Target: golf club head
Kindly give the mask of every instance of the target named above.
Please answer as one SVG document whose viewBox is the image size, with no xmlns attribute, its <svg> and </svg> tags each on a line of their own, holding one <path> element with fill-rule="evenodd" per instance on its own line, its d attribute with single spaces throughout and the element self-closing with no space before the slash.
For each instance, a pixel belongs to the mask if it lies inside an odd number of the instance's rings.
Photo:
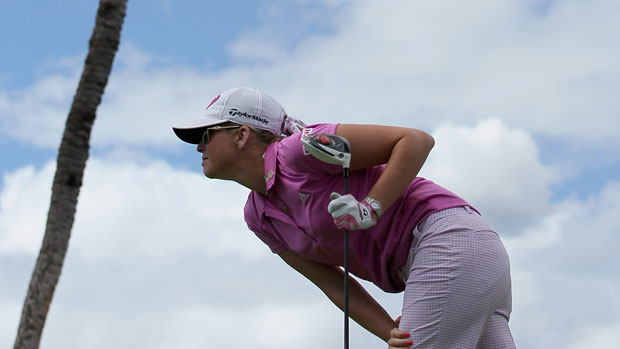
<svg viewBox="0 0 620 349">
<path fill-rule="evenodd" d="M 311 155 L 320 160 L 327 163 L 338 164 L 345 168 L 349 168 L 351 155 L 350 150 L 350 145 L 347 139 L 340 136 L 328 134 L 310 134 L 302 137 L 301 140 L 304 147 Z"/>
</svg>

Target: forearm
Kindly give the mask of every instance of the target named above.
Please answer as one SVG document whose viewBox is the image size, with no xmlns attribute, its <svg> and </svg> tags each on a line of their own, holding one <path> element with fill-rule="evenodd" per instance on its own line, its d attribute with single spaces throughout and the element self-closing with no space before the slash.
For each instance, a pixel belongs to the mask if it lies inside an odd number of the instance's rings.
<svg viewBox="0 0 620 349">
<path fill-rule="evenodd" d="M 350 316 L 359 324 L 366 329 L 380 338 L 387 342 L 390 337 L 390 330 L 397 327 L 395 323 L 390 316 L 366 291 L 354 278 L 349 277 L 349 296 Z M 292 251 L 285 250 L 278 255 L 288 264 L 310 280 L 335 304 L 341 309 L 344 309 L 344 296 L 343 283 L 344 273 L 342 269 L 336 266 L 317 263 L 308 261 Z"/>
<path fill-rule="evenodd" d="M 368 194 L 371 197 L 381 202 L 384 211 L 399 197 L 410 184 L 420 171 L 430 151 L 434 145 L 434 141 L 431 136 L 421 131 L 413 130 L 410 136 L 401 138 L 395 145 L 388 161 L 386 168 Z"/>
<path fill-rule="evenodd" d="M 397 327 L 394 321 L 381 305 L 353 278 L 349 276 L 349 316 L 361 326 L 378 337 L 387 342 L 390 337 L 390 330 Z M 341 309 L 344 310 L 344 293 L 343 288 L 335 288 L 330 291 L 324 290 L 330 300 Z"/>
</svg>

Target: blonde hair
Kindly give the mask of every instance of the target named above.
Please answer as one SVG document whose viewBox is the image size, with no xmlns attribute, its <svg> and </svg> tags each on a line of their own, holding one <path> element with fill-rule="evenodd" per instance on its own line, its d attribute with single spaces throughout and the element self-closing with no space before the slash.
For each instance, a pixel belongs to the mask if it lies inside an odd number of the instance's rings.
<svg viewBox="0 0 620 349">
<path fill-rule="evenodd" d="M 258 139 L 264 143 L 269 144 L 275 141 L 278 141 L 286 137 L 280 136 L 275 134 L 270 131 L 256 128 L 252 126 L 246 125 L 247 126 L 251 129 L 254 134 L 257 135 Z"/>
<path fill-rule="evenodd" d="M 278 141 L 284 138 L 283 136 L 279 136 L 275 134 L 270 131 L 257 128 L 249 125 L 231 122 L 226 122 L 221 126 L 247 126 L 257 137 L 260 141 L 264 143 L 269 144 L 275 141 Z"/>
<path fill-rule="evenodd" d="M 260 141 L 264 143 L 269 144 L 275 141 L 278 141 L 297 132 L 301 132 L 300 131 L 307 126 L 300 120 L 285 115 L 282 122 L 281 128 L 282 134 L 278 135 L 268 130 L 261 129 L 253 126 L 232 122 L 228 122 L 223 125 L 233 125 L 246 126 L 257 136 Z"/>
</svg>

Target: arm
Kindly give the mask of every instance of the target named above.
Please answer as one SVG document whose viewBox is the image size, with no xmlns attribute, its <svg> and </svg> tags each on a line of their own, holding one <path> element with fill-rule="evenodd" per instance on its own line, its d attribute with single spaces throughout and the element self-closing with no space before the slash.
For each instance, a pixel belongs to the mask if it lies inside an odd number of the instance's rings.
<svg viewBox="0 0 620 349">
<path fill-rule="evenodd" d="M 419 172 L 434 144 L 434 139 L 424 131 L 414 129 L 388 126 L 340 124 L 335 133 L 348 139 L 351 146 L 351 171 L 387 163 L 385 170 L 367 195 L 381 202 L 384 211 L 398 198 Z"/>
<path fill-rule="evenodd" d="M 355 279 L 349 277 L 349 299 L 350 315 L 353 320 L 372 333 L 386 342 L 390 339 L 390 330 L 396 327 L 395 323 L 381 305 L 374 300 Z M 320 288 L 331 301 L 341 309 L 344 309 L 344 291 L 342 286 L 344 273 L 339 267 L 322 264 L 309 261 L 291 251 L 284 251 L 278 255 L 290 266 L 302 274 Z"/>
</svg>

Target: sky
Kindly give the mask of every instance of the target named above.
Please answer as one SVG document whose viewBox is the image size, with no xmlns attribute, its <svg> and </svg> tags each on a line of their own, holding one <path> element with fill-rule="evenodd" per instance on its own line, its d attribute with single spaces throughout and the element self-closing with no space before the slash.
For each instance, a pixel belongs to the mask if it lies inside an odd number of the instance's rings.
<svg viewBox="0 0 620 349">
<path fill-rule="evenodd" d="M 170 125 L 199 117 L 208 103 L 220 92 L 236 86 L 257 86 L 277 99 L 290 114 L 308 123 L 329 122 L 380 124 L 418 128 L 433 134 L 436 144 L 420 174 L 457 193 L 477 208 L 500 234 L 511 259 L 513 294 L 512 332 L 518 348 L 615 348 L 620 340 L 620 261 L 615 250 L 620 244 L 620 67 L 620 3 L 616 0 L 492 0 L 448 1 L 257 0 L 214 2 L 191 0 L 129 0 L 119 51 L 93 129 L 90 154 L 66 260 L 44 329 L 41 348 L 199 348 L 240 346 L 258 348 L 333 348 L 342 344 L 342 315 L 316 287 L 288 267 L 245 227 L 242 211 L 248 190 L 236 184 L 204 178 L 196 148 L 177 140 Z M 98 2 L 91 0 L 40 1 L 2 2 L 0 8 L 0 181 L 0 348 L 13 345 L 26 291 L 44 232 L 57 151 L 88 48 Z M 394 318 L 401 314 L 402 294 L 385 294 L 369 282 L 361 282 Z M 352 322 L 351 348 L 385 348 L 386 344 Z"/>
</svg>

